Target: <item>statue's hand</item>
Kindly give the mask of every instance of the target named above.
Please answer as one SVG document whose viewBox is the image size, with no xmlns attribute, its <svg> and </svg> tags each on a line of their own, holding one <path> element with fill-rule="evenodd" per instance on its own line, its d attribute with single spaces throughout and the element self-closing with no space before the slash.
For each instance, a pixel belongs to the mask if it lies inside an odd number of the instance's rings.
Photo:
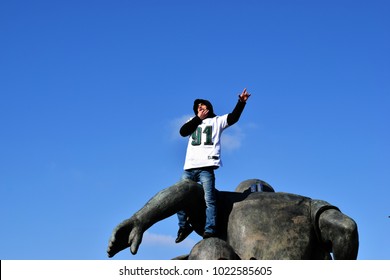
<svg viewBox="0 0 390 280">
<path fill-rule="evenodd" d="M 142 240 L 143 233 L 144 231 L 141 226 L 138 220 L 132 217 L 132 218 L 126 220 L 121 223 L 114 229 L 110 239 L 107 251 L 108 257 L 112 257 L 119 252 L 129 247 L 132 254 L 136 254 L 139 246 Z"/>
</svg>

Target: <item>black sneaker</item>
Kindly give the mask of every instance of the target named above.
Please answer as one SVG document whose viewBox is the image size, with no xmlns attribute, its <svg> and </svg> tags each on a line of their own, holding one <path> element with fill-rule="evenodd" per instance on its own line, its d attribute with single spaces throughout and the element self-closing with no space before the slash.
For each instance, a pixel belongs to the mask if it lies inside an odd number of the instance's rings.
<svg viewBox="0 0 390 280">
<path fill-rule="evenodd" d="M 178 232 L 177 237 L 175 241 L 177 243 L 179 243 L 185 239 L 193 230 L 193 228 L 189 226 L 190 227 L 180 227 Z"/>
<path fill-rule="evenodd" d="M 203 239 L 205 239 L 213 237 L 217 237 L 216 233 L 204 232 L 203 237 Z"/>
</svg>

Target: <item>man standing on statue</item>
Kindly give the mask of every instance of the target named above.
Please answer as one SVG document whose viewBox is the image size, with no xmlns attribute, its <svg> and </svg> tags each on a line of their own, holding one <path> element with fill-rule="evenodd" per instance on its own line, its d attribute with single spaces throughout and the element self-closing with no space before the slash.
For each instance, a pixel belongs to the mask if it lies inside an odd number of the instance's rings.
<svg viewBox="0 0 390 280">
<path fill-rule="evenodd" d="M 184 137 L 189 137 L 184 166 L 184 170 L 181 179 L 190 179 L 201 184 L 204 190 L 206 207 L 206 221 L 203 235 L 203 239 L 217 236 L 216 227 L 216 215 L 217 217 L 215 178 L 214 170 L 222 166 L 221 155 L 221 135 L 224 130 L 238 121 L 250 95 L 245 88 L 238 96 L 238 101 L 232 112 L 218 117 L 214 112 L 213 106 L 208 100 L 198 99 L 194 100 L 193 110 L 196 115 L 183 125 L 180 130 L 180 135 Z M 193 230 L 193 229 L 187 218 L 187 214 L 182 210 L 177 213 L 179 221 L 179 229 L 175 242 L 178 243 L 184 240 Z"/>
</svg>

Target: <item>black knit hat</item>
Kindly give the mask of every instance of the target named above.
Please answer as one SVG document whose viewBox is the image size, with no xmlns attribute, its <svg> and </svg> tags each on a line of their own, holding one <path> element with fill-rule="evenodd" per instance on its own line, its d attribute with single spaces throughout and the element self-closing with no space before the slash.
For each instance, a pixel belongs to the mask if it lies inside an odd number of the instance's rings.
<svg viewBox="0 0 390 280">
<path fill-rule="evenodd" d="M 201 103 L 207 106 L 207 108 L 209 111 L 208 118 L 216 116 L 214 112 L 213 107 L 210 101 L 202 99 L 197 99 L 194 101 L 193 110 L 196 116 L 198 113 L 198 105 Z"/>
</svg>

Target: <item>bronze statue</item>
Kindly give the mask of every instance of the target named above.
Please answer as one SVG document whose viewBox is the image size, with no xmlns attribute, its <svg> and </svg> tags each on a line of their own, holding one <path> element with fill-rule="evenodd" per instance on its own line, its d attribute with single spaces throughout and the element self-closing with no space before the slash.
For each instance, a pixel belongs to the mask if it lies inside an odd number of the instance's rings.
<svg viewBox="0 0 390 280">
<path fill-rule="evenodd" d="M 218 191 L 218 198 L 217 237 L 204 239 L 195 245 L 188 256 L 179 257 L 175 259 L 253 259 L 278 260 L 333 259 L 351 259 L 357 259 L 359 242 L 357 226 L 354 220 L 344 214 L 336 207 L 331 205 L 327 202 L 289 193 L 277 192 L 266 182 L 256 179 L 243 181 L 237 188 L 235 192 Z M 190 180 L 183 180 L 159 192 L 130 218 L 125 220 L 114 229 L 107 248 L 108 257 L 112 257 L 117 253 L 129 247 L 132 254 L 136 254 L 141 243 L 144 232 L 154 224 L 182 210 L 188 214 L 189 221 L 197 234 L 202 235 L 205 221 L 205 208 L 204 195 L 202 186 Z M 256 183 L 262 186 L 262 191 L 251 192 L 251 186 Z"/>
</svg>

